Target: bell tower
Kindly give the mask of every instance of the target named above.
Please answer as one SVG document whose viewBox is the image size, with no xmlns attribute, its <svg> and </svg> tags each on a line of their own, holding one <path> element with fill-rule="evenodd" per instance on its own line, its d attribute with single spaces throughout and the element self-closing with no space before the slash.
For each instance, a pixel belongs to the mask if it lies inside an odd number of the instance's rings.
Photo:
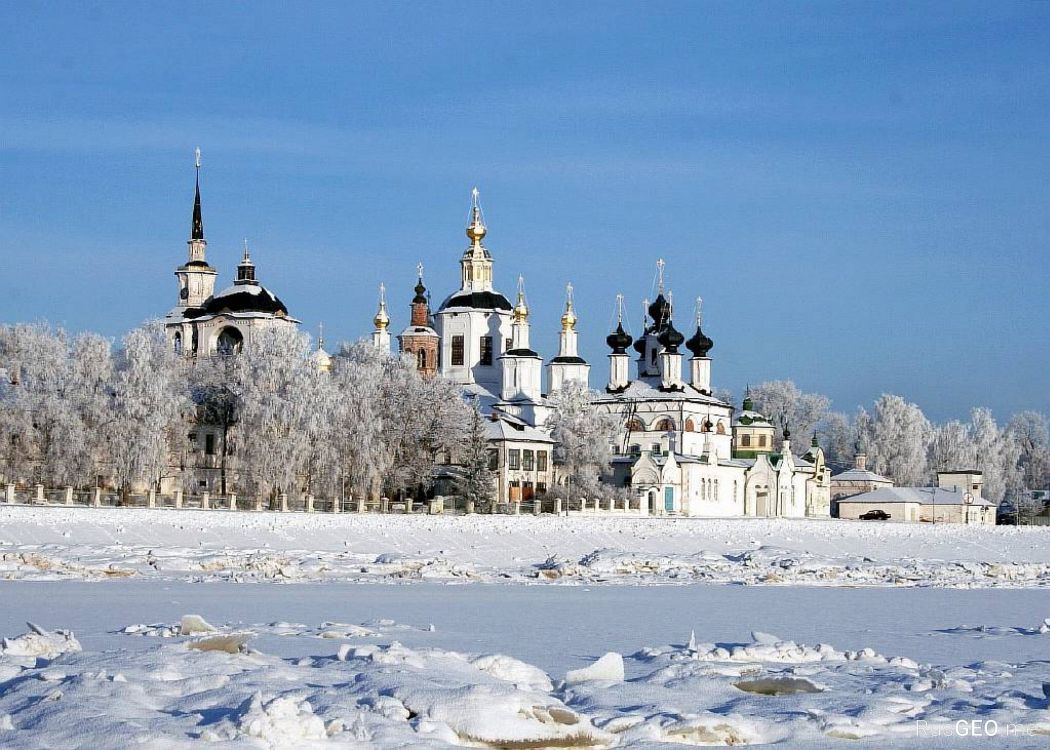
<svg viewBox="0 0 1050 750">
<path fill-rule="evenodd" d="M 198 308 L 213 295 L 217 272 L 206 260 L 206 251 L 207 243 L 204 237 L 199 179 L 201 164 L 200 148 L 195 150 L 195 166 L 196 172 L 194 201 L 191 226 L 191 236 L 188 242 L 188 258 L 186 263 L 178 267 L 175 272 L 178 281 L 179 295 L 176 309 L 182 311 L 188 308 Z"/>
</svg>

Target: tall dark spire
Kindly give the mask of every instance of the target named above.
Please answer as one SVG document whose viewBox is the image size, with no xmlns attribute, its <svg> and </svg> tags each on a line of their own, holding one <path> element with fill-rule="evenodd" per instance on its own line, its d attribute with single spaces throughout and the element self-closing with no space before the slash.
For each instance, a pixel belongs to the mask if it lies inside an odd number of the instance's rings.
<svg viewBox="0 0 1050 750">
<path fill-rule="evenodd" d="M 191 240 L 204 240 L 204 235 L 202 217 L 199 181 L 199 176 L 201 164 L 200 151 L 199 146 L 195 152 L 195 164 L 196 170 L 195 191 L 195 195 L 192 219 Z"/>
</svg>

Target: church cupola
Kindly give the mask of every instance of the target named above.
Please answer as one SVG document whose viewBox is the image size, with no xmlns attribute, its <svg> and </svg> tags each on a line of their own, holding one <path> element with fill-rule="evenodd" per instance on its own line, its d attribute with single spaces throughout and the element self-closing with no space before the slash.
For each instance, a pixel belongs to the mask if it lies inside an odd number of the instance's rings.
<svg viewBox="0 0 1050 750">
<path fill-rule="evenodd" d="M 195 150 L 195 192 L 191 223 L 191 235 L 188 241 L 188 255 L 186 263 L 178 267 L 175 273 L 178 281 L 179 295 L 176 311 L 181 315 L 188 308 L 198 308 L 213 294 L 217 271 L 206 262 L 206 251 L 207 243 L 204 237 L 200 188 L 200 171 L 201 167 L 200 148 Z"/>
<path fill-rule="evenodd" d="M 633 339 L 623 328 L 623 295 L 618 293 L 616 298 L 618 323 L 614 332 L 607 337 L 606 341 L 612 351 L 609 356 L 610 366 L 610 378 L 606 389 L 610 392 L 620 392 L 629 385 L 628 375 L 629 359 L 626 349 L 631 345 Z M 644 352 L 644 340 L 640 339 L 642 346 L 641 352 Z"/>
<path fill-rule="evenodd" d="M 711 395 L 711 362 L 708 353 L 713 348 L 714 342 L 702 331 L 702 299 L 698 297 L 696 309 L 696 333 L 686 342 L 686 346 L 693 355 L 690 360 L 690 382 L 691 386 L 706 395 Z"/>
<path fill-rule="evenodd" d="M 242 261 L 237 265 L 237 276 L 234 284 L 240 286 L 247 285 L 257 285 L 255 267 L 251 259 L 247 238 L 244 242 Z"/>
<path fill-rule="evenodd" d="M 662 349 L 659 354 L 659 372 L 662 390 L 682 390 L 681 367 L 682 356 L 678 348 L 685 340 L 683 335 L 674 328 L 672 320 L 668 318 L 665 326 L 657 338 Z"/>
<path fill-rule="evenodd" d="M 466 231 L 470 244 L 461 258 L 461 289 L 465 291 L 483 292 L 492 290 L 492 260 L 489 252 L 482 243 L 487 231 L 480 206 L 478 190 L 476 186 L 472 191 L 472 202 L 470 218 Z"/>
<path fill-rule="evenodd" d="M 390 319 L 387 311 L 385 295 L 385 285 L 381 283 L 379 286 L 379 304 L 376 314 L 373 319 L 375 328 L 373 332 L 373 343 L 376 349 L 384 353 L 390 353 L 390 338 L 389 327 Z"/>
<path fill-rule="evenodd" d="M 548 390 L 552 393 L 559 390 L 566 384 L 573 381 L 588 385 L 589 377 L 589 364 L 578 353 L 577 333 L 575 329 L 577 318 L 574 307 L 573 287 L 570 282 L 566 287 L 566 296 L 565 309 L 561 318 L 561 329 L 559 337 L 559 351 L 557 356 L 552 359 L 548 366 Z"/>
</svg>

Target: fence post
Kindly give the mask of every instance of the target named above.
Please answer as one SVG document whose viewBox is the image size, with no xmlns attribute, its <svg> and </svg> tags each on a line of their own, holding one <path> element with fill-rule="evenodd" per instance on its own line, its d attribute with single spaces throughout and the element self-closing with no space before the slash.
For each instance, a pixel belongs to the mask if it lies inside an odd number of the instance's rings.
<svg viewBox="0 0 1050 750">
<path fill-rule="evenodd" d="M 314 499 L 312 494 L 308 494 L 306 498 L 306 512 L 314 512 Z"/>
<path fill-rule="evenodd" d="M 363 494 L 357 498 L 357 510 L 360 514 L 366 512 L 366 496 Z"/>
<path fill-rule="evenodd" d="M 516 500 L 513 505 L 513 515 L 520 515 L 521 509 L 521 504 L 520 500 Z"/>
<path fill-rule="evenodd" d="M 263 512 L 263 504 L 261 496 L 257 496 L 255 500 L 254 510 L 258 512 Z"/>
<path fill-rule="evenodd" d="M 237 495 L 234 493 L 229 493 L 229 510 L 233 511 L 237 511 Z"/>
<path fill-rule="evenodd" d="M 613 497 L 609 497 L 607 503 L 607 508 L 610 512 L 614 510 L 615 509 L 614 504 L 615 499 Z"/>
<path fill-rule="evenodd" d="M 43 485 L 39 483 L 35 485 L 35 497 L 34 502 L 41 504 L 46 504 L 46 500 L 44 494 L 44 489 Z"/>
<path fill-rule="evenodd" d="M 338 495 L 334 495 L 332 499 L 331 504 L 332 504 L 331 511 L 333 513 L 340 513 L 342 510 L 341 506 L 342 502 L 342 497 Z M 352 501 L 352 495 L 351 497 L 351 503 Z"/>
<path fill-rule="evenodd" d="M 280 502 L 280 512 L 288 512 L 288 497 L 286 492 L 281 492 L 279 496 Z"/>
<path fill-rule="evenodd" d="M 380 502 L 380 507 L 381 513 L 385 514 L 389 512 L 389 498 L 382 496 Z"/>
<path fill-rule="evenodd" d="M 73 487 L 68 485 L 65 489 L 65 494 L 64 498 L 66 506 L 73 506 Z"/>
<path fill-rule="evenodd" d="M 15 504 L 15 485 L 12 483 L 8 483 L 5 488 L 5 498 L 7 504 Z"/>
<path fill-rule="evenodd" d="M 147 500 L 147 508 L 156 508 L 156 494 L 155 490 L 151 488 L 148 493 Z"/>
<path fill-rule="evenodd" d="M 473 500 L 468 499 L 466 503 L 466 507 L 465 512 L 468 514 L 475 514 L 475 504 Z"/>
<path fill-rule="evenodd" d="M 175 509 L 181 509 L 183 504 L 183 490 L 180 488 L 176 490 L 174 496 L 174 505 Z"/>
<path fill-rule="evenodd" d="M 540 515 L 542 502 L 539 498 L 534 498 L 534 502 L 533 513 L 535 515 Z"/>
<path fill-rule="evenodd" d="M 92 501 L 92 507 L 101 507 L 101 488 L 97 487 L 94 490 Z"/>
<path fill-rule="evenodd" d="M 562 498 L 556 498 L 555 500 L 554 511 L 556 515 L 561 515 L 563 510 L 562 505 Z"/>
<path fill-rule="evenodd" d="M 201 505 L 202 509 L 206 510 L 210 509 L 210 492 L 206 491 L 202 494 Z"/>
</svg>

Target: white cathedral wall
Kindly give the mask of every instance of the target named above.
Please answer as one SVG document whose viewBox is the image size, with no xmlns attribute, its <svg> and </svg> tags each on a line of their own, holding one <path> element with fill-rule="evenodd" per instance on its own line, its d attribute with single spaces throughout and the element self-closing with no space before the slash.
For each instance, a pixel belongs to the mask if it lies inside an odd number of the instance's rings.
<svg viewBox="0 0 1050 750">
<path fill-rule="evenodd" d="M 505 311 L 492 312 L 472 311 L 457 312 L 439 312 L 435 319 L 436 330 L 440 338 L 440 373 L 457 384 L 479 383 L 496 393 L 501 389 L 502 371 L 499 358 L 505 350 L 504 342 L 511 337 L 510 313 Z M 483 335 L 493 337 L 493 364 L 489 366 L 480 365 L 481 351 L 481 339 Z M 452 365 L 452 338 L 457 335 L 464 335 L 464 365 Z"/>
<path fill-rule="evenodd" d="M 741 467 L 687 463 L 682 465 L 683 483 L 683 514 L 691 516 L 734 517 L 743 515 L 743 490 L 745 482 L 745 470 Z"/>
</svg>

